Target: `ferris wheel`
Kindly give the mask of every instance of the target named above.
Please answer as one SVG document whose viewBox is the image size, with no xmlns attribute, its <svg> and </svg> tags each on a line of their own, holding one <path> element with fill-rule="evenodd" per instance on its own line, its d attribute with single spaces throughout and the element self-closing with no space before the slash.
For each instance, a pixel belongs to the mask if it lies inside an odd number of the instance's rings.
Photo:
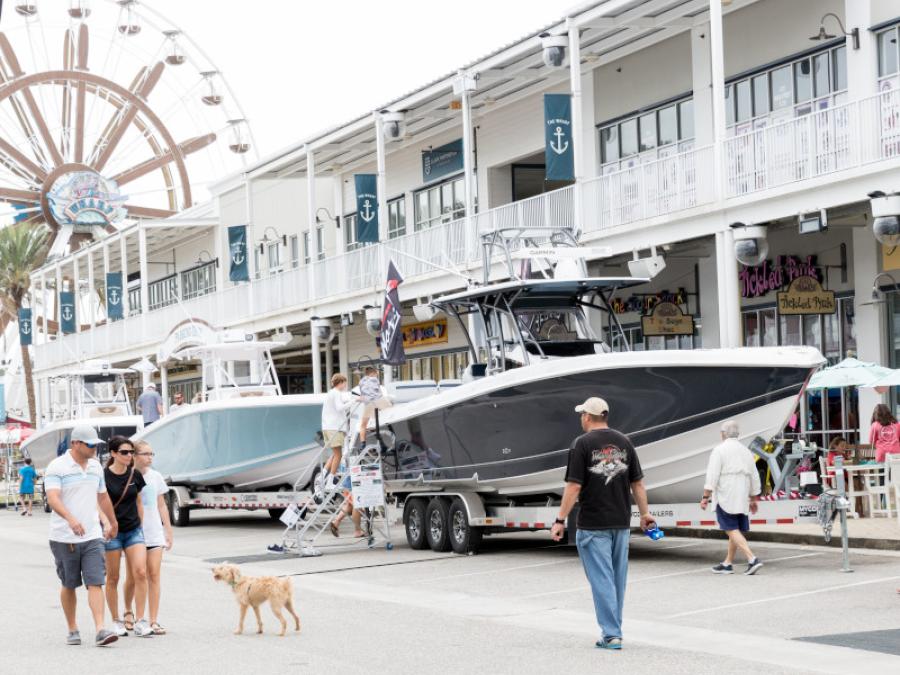
<svg viewBox="0 0 900 675">
<path fill-rule="evenodd" d="M 84 238 L 101 237 L 138 218 L 166 218 L 208 198 L 207 184 L 256 158 L 251 129 L 236 98 L 221 72 L 189 36 L 151 7 L 135 0 L 7 0 L 0 35 L 0 202 L 5 202 L 7 219 L 47 224 L 55 238 L 54 251 L 61 254 L 72 234 Z"/>
</svg>

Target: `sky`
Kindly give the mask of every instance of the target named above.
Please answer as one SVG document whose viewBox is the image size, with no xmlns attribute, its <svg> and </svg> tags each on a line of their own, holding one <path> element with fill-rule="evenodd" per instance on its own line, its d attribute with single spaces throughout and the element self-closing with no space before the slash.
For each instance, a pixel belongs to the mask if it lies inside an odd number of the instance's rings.
<svg viewBox="0 0 900 675">
<path fill-rule="evenodd" d="M 573 0 L 381 0 L 145 0 L 196 40 L 223 73 L 238 97 L 252 126 L 260 158 L 318 131 L 371 111 L 390 100 L 442 76 L 457 68 L 561 17 L 574 4 Z"/>
</svg>

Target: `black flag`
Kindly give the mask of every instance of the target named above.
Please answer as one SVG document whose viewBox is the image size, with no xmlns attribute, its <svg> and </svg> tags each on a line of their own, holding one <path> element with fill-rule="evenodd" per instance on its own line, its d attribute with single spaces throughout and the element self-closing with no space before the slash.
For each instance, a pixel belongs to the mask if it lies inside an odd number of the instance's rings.
<svg viewBox="0 0 900 675">
<path fill-rule="evenodd" d="M 406 362 L 401 325 L 402 319 L 398 289 L 403 280 L 392 261 L 389 261 L 388 273 L 383 306 L 383 312 L 381 324 L 381 354 L 383 363 L 390 365 L 400 365 Z"/>
</svg>

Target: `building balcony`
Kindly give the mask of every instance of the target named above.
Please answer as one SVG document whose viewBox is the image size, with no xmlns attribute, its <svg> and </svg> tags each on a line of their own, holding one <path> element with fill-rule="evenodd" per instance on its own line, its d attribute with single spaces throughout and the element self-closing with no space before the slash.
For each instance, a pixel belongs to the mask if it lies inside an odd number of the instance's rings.
<svg viewBox="0 0 900 675">
<path fill-rule="evenodd" d="M 717 173 L 715 147 L 706 145 L 589 179 L 581 183 L 478 213 L 469 218 L 457 218 L 390 240 L 297 267 L 246 283 L 216 290 L 214 263 L 154 282 L 149 311 L 34 346 L 38 369 L 59 368 L 79 357 L 120 354 L 158 344 L 176 324 L 190 317 L 200 317 L 219 325 L 262 330 L 269 319 L 272 326 L 286 325 L 290 313 L 314 307 L 322 314 L 338 301 L 371 302 L 383 286 L 387 262 L 393 259 L 408 283 L 426 277 L 447 277 L 446 289 L 460 286 L 458 275 L 482 266 L 481 234 L 499 229 L 529 226 L 561 226 L 579 229 L 584 240 L 596 241 L 688 215 L 694 210 L 716 210 L 770 198 L 773 194 L 807 189 L 809 179 L 824 178 L 836 183 L 853 174 L 882 171 L 900 164 L 900 91 L 886 91 L 874 96 L 787 119 L 724 140 L 721 151 L 722 170 Z M 581 191 L 583 218 L 576 218 L 576 189 Z"/>
</svg>

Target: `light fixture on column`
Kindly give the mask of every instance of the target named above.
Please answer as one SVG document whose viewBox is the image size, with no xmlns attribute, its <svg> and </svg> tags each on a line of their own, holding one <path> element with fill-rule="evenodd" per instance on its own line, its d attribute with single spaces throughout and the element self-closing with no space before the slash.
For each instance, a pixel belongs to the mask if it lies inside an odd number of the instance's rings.
<svg viewBox="0 0 900 675">
<path fill-rule="evenodd" d="M 837 35 L 828 33 L 825 27 L 825 19 L 832 16 L 837 23 L 843 36 L 852 38 L 852 46 L 854 50 L 860 49 L 859 36 L 859 28 L 854 28 L 848 33 L 845 29 L 841 19 L 835 13 L 829 12 L 821 16 L 819 32 L 815 35 L 808 38 L 812 41 L 823 41 L 837 38 Z"/>
<path fill-rule="evenodd" d="M 215 263 L 215 266 L 218 267 L 218 259 L 212 257 L 212 254 L 208 250 L 204 249 L 199 252 L 197 260 L 195 261 L 195 265 L 198 266 L 208 263 Z M 207 256 L 204 260 L 204 253 Z"/>
<path fill-rule="evenodd" d="M 401 111 L 381 111 L 381 122 L 385 138 L 389 141 L 396 141 L 403 138 L 405 131 L 405 114 Z"/>
<path fill-rule="evenodd" d="M 552 68 L 565 66 L 566 48 L 568 44 L 568 36 L 564 35 L 552 35 L 548 33 L 544 33 L 540 35 L 542 47 L 542 57 L 545 65 Z"/>
<path fill-rule="evenodd" d="M 825 208 L 812 211 L 802 212 L 798 215 L 798 225 L 799 235 L 823 232 L 827 230 L 827 212 Z"/>
<path fill-rule="evenodd" d="M 767 229 L 765 225 L 747 225 L 743 223 L 737 222 L 730 225 L 734 238 L 734 252 L 738 262 L 749 267 L 759 265 L 766 259 L 769 249 L 767 239 Z"/>
<path fill-rule="evenodd" d="M 319 217 L 320 212 L 324 212 L 324 213 L 328 220 L 332 220 L 335 224 L 335 228 L 340 229 L 340 216 L 334 216 L 324 207 L 319 207 L 316 212 L 316 221 L 317 225 L 323 224 L 324 220 Z"/>
<path fill-rule="evenodd" d="M 259 251 L 261 256 L 265 253 L 265 249 L 268 244 L 277 242 L 280 238 L 282 245 L 287 246 L 287 235 L 280 235 L 274 227 L 269 226 L 264 230 L 264 234 L 259 244 Z M 273 231 L 274 237 L 270 239 L 268 236 L 269 231 Z"/>
<path fill-rule="evenodd" d="M 900 192 L 889 194 L 879 191 L 875 191 L 868 194 L 873 218 L 873 233 L 876 239 L 885 246 L 894 247 L 900 245 Z"/>
<path fill-rule="evenodd" d="M 366 331 L 373 337 L 379 337 L 381 330 L 381 326 L 382 312 L 381 307 L 368 305 L 364 307 L 366 323 Z"/>
<path fill-rule="evenodd" d="M 871 301 L 860 304 L 864 305 L 883 304 L 886 300 L 885 292 L 881 288 L 879 284 L 880 279 L 885 278 L 891 281 L 889 285 L 893 287 L 894 292 L 900 293 L 900 286 L 892 275 L 887 272 L 881 272 L 874 278 L 871 296 Z"/>
<path fill-rule="evenodd" d="M 311 317 L 311 329 L 318 342 L 326 344 L 326 345 L 332 341 L 335 335 L 333 324 L 329 319 L 324 319 L 317 317 Z"/>
</svg>

